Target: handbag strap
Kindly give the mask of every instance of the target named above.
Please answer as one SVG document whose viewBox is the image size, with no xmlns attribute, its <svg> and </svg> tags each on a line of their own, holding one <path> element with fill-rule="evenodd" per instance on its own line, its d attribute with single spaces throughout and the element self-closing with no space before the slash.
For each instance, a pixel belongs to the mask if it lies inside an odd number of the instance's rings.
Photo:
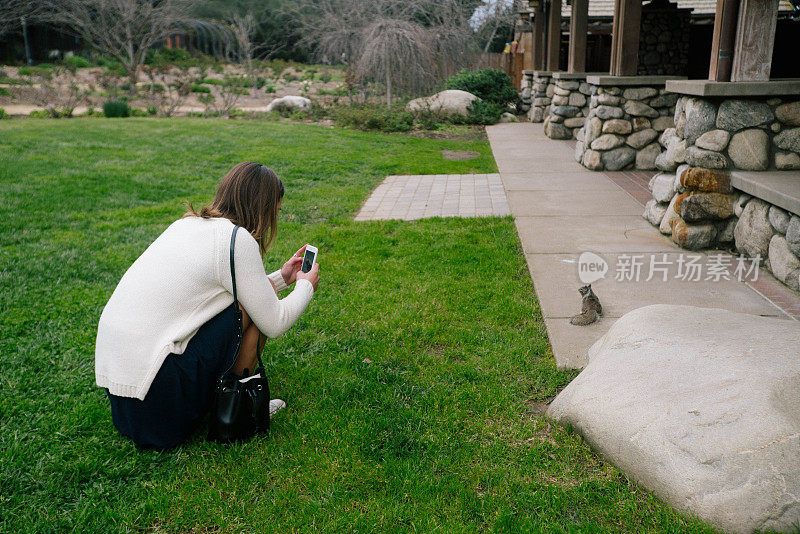
<svg viewBox="0 0 800 534">
<path fill-rule="evenodd" d="M 237 327 L 237 345 L 233 361 L 229 368 L 224 372 L 222 376 L 228 375 L 232 371 L 240 352 L 243 333 L 243 321 L 242 310 L 240 309 L 237 295 L 235 269 L 235 243 L 237 231 L 241 227 L 235 224 L 231 235 L 230 248 L 230 265 L 234 310 L 235 319 Z M 257 345 L 257 360 L 260 369 L 265 369 L 259 353 Z"/>
</svg>

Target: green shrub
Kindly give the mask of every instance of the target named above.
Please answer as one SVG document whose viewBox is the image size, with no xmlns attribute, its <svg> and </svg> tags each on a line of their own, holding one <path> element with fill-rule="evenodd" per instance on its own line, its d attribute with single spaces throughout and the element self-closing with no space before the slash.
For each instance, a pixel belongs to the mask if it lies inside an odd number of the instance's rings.
<svg viewBox="0 0 800 534">
<path fill-rule="evenodd" d="M 5 110 L 2 108 L 0 108 L 0 120 L 5 119 L 9 117 Z"/>
<path fill-rule="evenodd" d="M 145 110 L 140 108 L 132 108 L 131 107 L 130 112 L 131 117 L 144 117 L 148 116 L 148 111 Z"/>
<path fill-rule="evenodd" d="M 115 100 L 106 102 L 103 106 L 103 112 L 106 117 L 113 118 L 129 117 L 131 113 L 129 105 L 125 101 Z"/>
<path fill-rule="evenodd" d="M 40 69 L 50 70 L 51 69 L 56 68 L 56 65 L 51 63 L 41 63 L 36 66 Z"/>
<path fill-rule="evenodd" d="M 487 100 L 475 100 L 467 107 L 468 115 L 465 122 L 469 124 L 475 124 L 488 125 L 497 123 L 506 108 L 494 102 Z"/>
<path fill-rule="evenodd" d="M 1 87 L 0 88 L 0 96 L 11 96 L 10 92 L 5 88 Z"/>
<path fill-rule="evenodd" d="M 484 100 L 498 105 L 503 108 L 516 103 L 518 96 L 510 78 L 504 71 L 493 68 L 473 71 L 462 70 L 446 80 L 446 89 L 456 89 L 466 91 Z"/>
<path fill-rule="evenodd" d="M 224 85 L 224 81 L 220 79 L 212 78 L 206 78 L 202 80 L 202 84 L 219 86 Z"/>
<path fill-rule="evenodd" d="M 158 114 L 158 109 L 154 106 L 151 105 L 146 108 L 146 113 L 151 116 L 154 116 Z"/>
<path fill-rule="evenodd" d="M 47 118 L 51 117 L 51 114 L 46 110 L 34 110 L 29 113 L 29 117 L 32 118 Z"/>
<path fill-rule="evenodd" d="M 272 70 L 275 77 L 279 77 L 284 70 L 289 66 L 288 62 L 282 59 L 272 59 L 264 64 L 265 68 L 269 68 Z"/>
<path fill-rule="evenodd" d="M 64 59 L 63 62 L 66 66 L 74 69 L 92 67 L 91 62 L 85 58 L 79 55 L 73 55 Z"/>
<path fill-rule="evenodd" d="M 296 81 L 299 79 L 298 76 L 292 73 L 288 72 L 287 72 L 283 74 L 283 79 L 288 82 Z"/>
<path fill-rule="evenodd" d="M 15 85 L 30 85 L 30 81 L 19 78 L 14 78 L 6 76 L 0 75 L 0 84 Z"/>
<path fill-rule="evenodd" d="M 35 71 L 35 67 L 29 66 L 25 66 L 18 69 L 18 75 L 23 76 L 28 76 L 33 75 Z"/>
<path fill-rule="evenodd" d="M 332 76 L 330 72 L 326 70 L 319 75 L 319 80 L 324 83 L 328 83 L 332 78 Z"/>
<path fill-rule="evenodd" d="M 191 92 L 196 93 L 210 93 L 211 91 L 209 87 L 204 86 L 204 85 L 195 84 L 191 86 Z"/>
<path fill-rule="evenodd" d="M 268 84 L 264 86 L 264 91 L 267 93 L 274 93 L 276 92 L 276 88 L 275 85 L 271 84 Z"/>
<path fill-rule="evenodd" d="M 341 105 L 333 109 L 333 121 L 339 126 L 364 130 L 374 130 L 386 132 L 406 132 L 414 128 L 414 116 L 406 111 L 403 106 L 397 105 L 390 108 L 379 104 L 357 104 L 353 105 Z"/>
</svg>

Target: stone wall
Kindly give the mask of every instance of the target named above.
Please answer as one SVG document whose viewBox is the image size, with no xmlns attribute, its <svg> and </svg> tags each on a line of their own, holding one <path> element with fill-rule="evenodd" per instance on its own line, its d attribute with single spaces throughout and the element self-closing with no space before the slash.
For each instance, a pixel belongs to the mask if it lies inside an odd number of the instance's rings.
<svg viewBox="0 0 800 534">
<path fill-rule="evenodd" d="M 531 107 L 528 115 L 531 122 L 542 122 L 547 115 L 551 104 L 551 100 L 555 93 L 555 86 L 550 73 L 543 73 L 535 70 L 532 81 L 532 96 Z"/>
<path fill-rule="evenodd" d="M 585 119 L 589 112 L 589 98 L 591 94 L 591 86 L 583 80 L 577 79 L 561 79 L 555 78 L 555 85 L 554 92 L 548 112 L 544 120 L 544 131 L 547 136 L 553 139 L 573 139 L 584 123 Z"/>
<path fill-rule="evenodd" d="M 517 112 L 526 113 L 530 110 L 532 101 L 533 72 L 525 69 L 521 80 L 520 93 L 520 97 L 521 103 Z"/>
<path fill-rule="evenodd" d="M 643 216 L 663 233 L 672 236 L 672 240 L 681 247 L 694 250 L 708 248 L 734 249 L 744 256 L 765 260 L 763 266 L 770 270 L 780 281 L 795 290 L 800 289 L 800 216 L 731 188 L 730 172 L 682 165 L 674 172 L 666 172 L 655 176 L 649 184 L 655 198 L 647 203 Z"/>
<path fill-rule="evenodd" d="M 641 36 L 638 57 L 638 75 L 685 75 L 688 69 L 689 49 L 691 25 L 691 9 L 679 9 L 676 3 L 671 3 L 667 1 L 654 0 L 642 8 Z"/>
<path fill-rule="evenodd" d="M 678 95 L 666 92 L 663 86 L 631 86 L 627 87 L 591 85 L 590 109 L 582 128 L 577 131 L 576 137 L 578 141 L 575 153 L 575 159 L 590 170 L 605 170 L 616 171 L 628 168 L 645 169 L 654 169 L 656 160 L 663 150 L 658 141 L 661 132 L 674 127 L 673 116 Z"/>
<path fill-rule="evenodd" d="M 656 161 L 657 168 L 664 171 L 673 170 L 683 163 L 713 169 L 766 170 L 772 168 L 783 170 L 800 169 L 800 100 L 797 96 L 790 98 L 760 98 L 742 99 L 682 97 L 678 100 L 675 110 L 675 128 L 666 130 L 659 141 L 666 150 Z"/>
</svg>

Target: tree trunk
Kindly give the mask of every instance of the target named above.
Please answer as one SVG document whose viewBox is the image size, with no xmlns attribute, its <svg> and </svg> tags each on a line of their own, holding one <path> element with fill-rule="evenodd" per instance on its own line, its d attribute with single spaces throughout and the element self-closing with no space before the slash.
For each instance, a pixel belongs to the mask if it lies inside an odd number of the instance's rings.
<svg viewBox="0 0 800 534">
<path fill-rule="evenodd" d="M 138 68 L 135 66 L 126 69 L 129 80 L 129 96 L 135 96 L 136 94 L 137 72 Z"/>
<path fill-rule="evenodd" d="M 385 50 L 384 55 L 384 65 L 386 73 L 387 102 L 387 107 L 391 107 L 392 103 L 392 95 L 391 72 L 388 54 L 388 50 Z"/>
</svg>

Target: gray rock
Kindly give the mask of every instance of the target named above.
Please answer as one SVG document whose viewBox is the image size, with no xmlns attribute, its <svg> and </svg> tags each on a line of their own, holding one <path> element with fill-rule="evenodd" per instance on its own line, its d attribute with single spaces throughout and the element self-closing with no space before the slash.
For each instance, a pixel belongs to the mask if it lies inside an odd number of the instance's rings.
<svg viewBox="0 0 800 534">
<path fill-rule="evenodd" d="M 679 195 L 676 194 L 671 200 L 659 227 L 659 231 L 663 234 L 667 235 L 671 235 L 672 231 L 672 225 L 673 221 L 680 219 L 680 215 L 676 212 L 675 207 Z"/>
<path fill-rule="evenodd" d="M 599 90 L 599 94 L 621 95 L 622 91 L 619 87 L 606 86 L 604 87 L 600 87 Z"/>
<path fill-rule="evenodd" d="M 658 156 L 661 154 L 662 150 L 661 146 L 657 143 L 651 143 L 651 144 L 643 148 L 637 152 L 635 162 L 635 168 L 642 170 L 651 170 L 656 168 L 655 162 Z"/>
<path fill-rule="evenodd" d="M 770 128 L 773 133 L 777 133 L 781 131 L 782 127 L 780 122 L 775 122 L 770 125 Z"/>
<path fill-rule="evenodd" d="M 685 123 L 683 127 L 683 136 L 687 143 L 687 146 L 694 144 L 697 138 L 704 133 L 715 128 L 716 117 L 716 107 L 708 101 L 694 98 L 688 98 L 685 103 Z M 676 125 L 680 121 L 676 120 Z M 682 133 L 678 131 L 678 136 Z"/>
<path fill-rule="evenodd" d="M 544 109 L 540 107 L 532 107 L 529 113 L 529 120 L 533 123 L 542 123 L 544 114 Z"/>
<path fill-rule="evenodd" d="M 603 105 L 614 106 L 618 106 L 620 102 L 620 98 L 616 96 L 608 94 L 599 94 L 592 97 L 592 101 L 594 106 Z"/>
<path fill-rule="evenodd" d="M 626 138 L 612 134 L 603 134 L 591 143 L 591 148 L 594 150 L 609 150 L 615 148 L 624 144 Z"/>
<path fill-rule="evenodd" d="M 595 171 L 603 169 L 603 163 L 601 153 L 597 151 L 591 150 L 585 150 L 583 158 L 582 165 L 587 168 Z"/>
<path fill-rule="evenodd" d="M 569 118 L 564 120 L 564 125 L 568 128 L 578 128 L 582 127 L 585 121 L 584 117 L 575 117 L 573 118 Z"/>
<path fill-rule="evenodd" d="M 680 204 L 680 210 L 681 218 L 688 223 L 695 223 L 700 221 L 717 220 L 724 220 L 734 215 L 733 209 L 735 198 L 733 194 L 715 193 L 693 193 L 683 198 Z"/>
<path fill-rule="evenodd" d="M 603 121 L 596 117 L 592 117 L 587 120 L 585 127 L 584 140 L 585 143 L 589 144 L 593 141 L 600 136 L 602 129 L 603 125 Z"/>
<path fill-rule="evenodd" d="M 575 138 L 581 141 L 584 141 L 584 137 L 585 129 L 583 126 L 575 131 Z"/>
<path fill-rule="evenodd" d="M 599 105 L 595 110 L 595 114 L 598 118 L 603 119 L 612 119 L 616 118 L 618 119 L 623 117 L 624 113 L 622 109 L 618 107 L 609 106 L 605 105 Z"/>
<path fill-rule="evenodd" d="M 504 112 L 501 116 L 498 122 L 501 123 L 509 123 L 518 122 L 516 116 L 509 112 Z"/>
<path fill-rule="evenodd" d="M 631 122 L 633 127 L 633 131 L 636 132 L 647 129 L 651 128 L 651 122 L 648 118 L 644 117 L 632 117 Z"/>
<path fill-rule="evenodd" d="M 577 115 L 580 110 L 579 108 L 572 106 L 567 106 L 561 105 L 563 106 L 552 106 L 552 113 L 564 117 L 573 117 Z"/>
<path fill-rule="evenodd" d="M 636 154 L 634 149 L 627 147 L 621 147 L 602 153 L 602 160 L 606 169 L 610 171 L 616 171 L 624 169 L 625 167 L 634 162 Z"/>
<path fill-rule="evenodd" d="M 559 80 L 558 85 L 567 90 L 571 91 L 579 89 L 580 85 L 581 84 L 577 81 L 571 80 Z"/>
<path fill-rule="evenodd" d="M 800 260 L 790 249 L 786 239 L 782 236 L 777 234 L 771 238 L 769 245 L 769 255 L 770 267 L 776 278 L 796 290 L 798 289 L 798 273 L 800 273 Z"/>
<path fill-rule="evenodd" d="M 681 193 L 686 191 L 686 190 L 681 183 L 681 176 L 685 170 L 689 169 L 691 167 L 687 164 L 683 164 L 678 166 L 675 172 L 675 188 L 676 192 Z"/>
<path fill-rule="evenodd" d="M 563 124 L 557 123 L 553 121 L 548 117 L 544 123 L 544 131 L 547 136 L 552 139 L 568 139 L 572 138 L 571 131 L 566 128 Z"/>
<path fill-rule="evenodd" d="M 735 229 L 735 241 L 737 250 L 750 257 L 757 257 L 766 258 L 768 254 L 769 243 L 774 231 L 768 220 L 769 204 L 759 199 L 752 199 L 745 206 Z"/>
<path fill-rule="evenodd" d="M 590 95 L 591 93 L 591 85 L 585 82 L 581 82 L 579 86 L 579 92 L 585 95 Z"/>
<path fill-rule="evenodd" d="M 552 105 L 557 106 L 569 105 L 569 100 L 568 96 L 564 96 L 557 94 L 555 94 L 552 99 Z"/>
<path fill-rule="evenodd" d="M 700 148 L 715 151 L 723 151 L 727 145 L 730 139 L 730 134 L 726 131 L 717 129 L 706 132 L 699 136 L 695 142 L 695 145 Z"/>
<path fill-rule="evenodd" d="M 796 454 L 800 446 L 800 360 L 797 356 L 800 332 L 796 322 L 717 309 L 653 304 L 624 314 L 589 351 L 587 367 L 553 400 L 545 415 L 561 424 L 570 425 L 602 456 L 680 510 L 699 516 L 724 532 L 789 531 L 800 521 L 800 455 Z"/>
<path fill-rule="evenodd" d="M 774 115 L 770 107 L 764 102 L 745 100 L 725 100 L 720 105 L 716 121 L 717 128 L 723 129 L 732 132 L 747 128 L 769 123 L 774 119 Z"/>
<path fill-rule="evenodd" d="M 639 149 L 649 144 L 658 137 L 658 133 L 653 129 L 646 129 L 633 133 L 627 137 L 626 143 L 634 148 Z"/>
<path fill-rule="evenodd" d="M 778 120 L 783 123 L 790 126 L 800 126 L 800 101 L 796 101 L 778 106 L 775 110 L 775 115 Z"/>
<path fill-rule="evenodd" d="M 673 139 L 678 140 L 680 139 L 676 132 L 676 128 L 668 128 L 660 135 L 659 140 L 660 144 L 665 148 L 668 148 Z"/>
<path fill-rule="evenodd" d="M 525 87 L 521 92 L 520 96 L 523 101 L 531 99 L 532 91 L 530 87 Z"/>
<path fill-rule="evenodd" d="M 800 155 L 790 152 L 776 152 L 775 157 L 775 165 L 778 170 L 795 170 L 800 169 Z"/>
<path fill-rule="evenodd" d="M 674 118 L 667 116 L 663 117 L 658 117 L 652 121 L 652 128 L 659 132 L 664 131 L 669 128 L 675 128 Z"/>
<path fill-rule="evenodd" d="M 782 209 L 774 205 L 769 208 L 768 215 L 768 219 L 773 228 L 778 232 L 782 234 L 786 234 L 791 217 L 789 213 Z"/>
<path fill-rule="evenodd" d="M 581 107 L 586 104 L 586 97 L 582 94 L 578 92 L 574 92 L 570 94 L 568 101 L 569 105 L 574 106 Z"/>
<path fill-rule="evenodd" d="M 653 118 L 659 117 L 658 111 L 644 103 L 632 100 L 628 100 L 623 107 L 625 112 L 632 116 L 643 116 Z"/>
<path fill-rule="evenodd" d="M 661 95 L 650 100 L 649 105 L 652 107 L 671 107 L 675 105 L 680 95 L 673 93 L 666 93 Z"/>
<path fill-rule="evenodd" d="M 611 119 L 603 122 L 602 129 L 603 133 L 621 134 L 624 135 L 630 133 L 632 130 L 631 122 L 627 120 L 621 119 Z"/>
<path fill-rule="evenodd" d="M 698 223 L 690 224 L 681 219 L 674 222 L 671 236 L 673 241 L 680 247 L 691 250 L 699 250 L 708 248 L 714 243 L 717 232 L 716 225 L 709 223 Z"/>
<path fill-rule="evenodd" d="M 727 166 L 727 161 L 724 155 L 718 152 L 704 150 L 693 146 L 686 149 L 685 154 L 686 163 L 692 166 L 706 167 L 712 169 L 725 169 Z"/>
<path fill-rule="evenodd" d="M 659 153 L 654 162 L 656 169 L 667 172 L 675 169 L 677 165 L 676 163 L 668 158 L 666 151 Z"/>
<path fill-rule="evenodd" d="M 741 217 L 745 206 L 753 197 L 745 193 L 740 193 L 734 207 L 734 213 L 736 217 Z"/>
<path fill-rule="evenodd" d="M 543 97 L 538 97 L 533 100 L 533 105 L 536 106 L 546 106 L 550 105 L 552 99 Z"/>
<path fill-rule="evenodd" d="M 758 129 L 749 129 L 738 132 L 732 136 L 728 150 L 729 155 L 735 167 L 747 170 L 766 170 L 769 165 L 769 136 L 764 130 Z"/>
<path fill-rule="evenodd" d="M 734 242 L 735 238 L 734 231 L 735 233 L 735 227 L 738 221 L 738 217 L 731 217 L 723 221 L 716 222 L 717 232 L 717 242 L 725 244 L 729 244 Z"/>
<path fill-rule="evenodd" d="M 549 83 L 546 88 L 545 92 L 547 97 L 553 98 L 552 97 L 554 96 L 555 92 L 555 85 L 551 83 Z"/>
<path fill-rule="evenodd" d="M 579 139 L 576 145 L 574 152 L 574 157 L 577 162 L 581 163 L 583 159 L 583 155 L 585 148 L 584 142 Z"/>
<path fill-rule="evenodd" d="M 651 181 L 653 197 L 657 202 L 664 203 L 669 203 L 676 193 L 674 175 L 662 173 L 653 177 Z"/>
<path fill-rule="evenodd" d="M 790 248 L 795 255 L 800 256 L 800 217 L 793 214 L 788 225 L 785 237 Z"/>
<path fill-rule="evenodd" d="M 776 135 L 773 141 L 778 148 L 789 151 L 796 152 L 800 152 L 800 128 L 794 128 L 785 130 Z"/>
<path fill-rule="evenodd" d="M 452 115 L 468 116 L 469 112 L 469 108 L 473 101 L 482 99 L 468 92 L 460 90 L 444 90 L 429 97 L 425 97 L 412 100 L 406 105 L 406 109 L 411 112 L 429 111 Z M 267 111 L 290 102 L 286 99 L 293 99 L 292 102 L 302 103 L 302 108 L 307 108 L 311 106 L 311 101 L 303 97 L 283 97 L 272 101 L 268 106 Z"/>
<path fill-rule="evenodd" d="M 654 200 L 649 200 L 645 206 L 643 217 L 653 225 L 657 227 L 660 225 L 668 206 L 668 204 L 663 203 L 659 203 Z"/>
<path fill-rule="evenodd" d="M 642 100 L 658 95 L 658 89 L 651 87 L 631 87 L 623 91 L 623 97 L 629 100 Z"/>
<path fill-rule="evenodd" d="M 558 95 L 559 96 L 564 96 L 568 97 L 570 93 L 571 92 L 567 89 L 562 88 L 557 85 L 554 90 L 554 96 Z"/>
</svg>

